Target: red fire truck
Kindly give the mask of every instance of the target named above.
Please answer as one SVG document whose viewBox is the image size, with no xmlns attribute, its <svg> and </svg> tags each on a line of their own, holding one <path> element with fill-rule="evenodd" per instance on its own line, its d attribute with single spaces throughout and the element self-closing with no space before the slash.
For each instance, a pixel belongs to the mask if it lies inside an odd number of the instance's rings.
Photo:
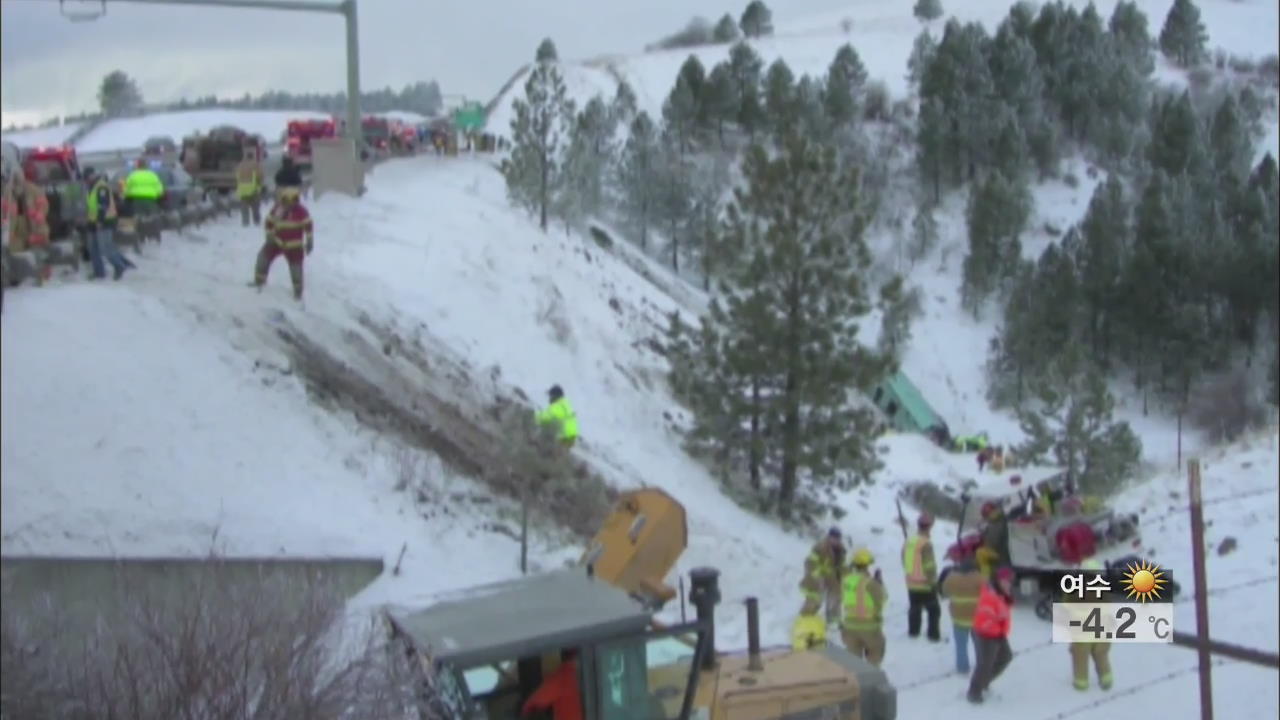
<svg viewBox="0 0 1280 720">
<path fill-rule="evenodd" d="M 335 118 L 322 119 L 293 120 L 288 123 L 286 133 L 286 153 L 298 166 L 310 166 L 312 160 L 311 145 L 311 140 L 315 138 L 332 138 L 338 136 L 339 126 Z"/>
<path fill-rule="evenodd" d="M 48 219 L 51 239 L 56 240 L 67 237 L 76 226 L 84 221 L 85 208 L 85 194 L 81 179 L 81 173 L 75 148 L 69 145 L 47 147 L 37 147 L 26 150 L 22 157 L 22 170 L 27 179 L 43 188 L 49 201 Z"/>
</svg>

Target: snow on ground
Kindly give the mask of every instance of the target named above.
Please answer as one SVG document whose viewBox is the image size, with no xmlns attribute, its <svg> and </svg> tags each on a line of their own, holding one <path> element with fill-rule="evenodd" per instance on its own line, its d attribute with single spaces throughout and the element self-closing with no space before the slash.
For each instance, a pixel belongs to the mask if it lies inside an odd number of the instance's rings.
<svg viewBox="0 0 1280 720">
<path fill-rule="evenodd" d="M 387 453 L 367 434 L 311 405 L 296 379 L 262 374 L 254 359 L 229 344 L 226 334 L 198 319 L 215 307 L 208 286 L 181 275 L 163 275 L 164 261 L 189 249 L 170 241 L 168 247 L 137 260 L 142 269 L 119 284 L 77 282 L 9 293 L 3 326 L 3 547 L 5 553 L 148 556 L 205 554 L 214 548 L 235 556 L 385 556 L 390 565 L 403 541 L 424 537 L 425 526 L 405 494 L 393 492 Z M 499 550 L 514 554 L 511 541 L 487 533 L 459 548 L 420 543 L 408 560 L 445 577 L 484 565 L 477 561 Z M 192 290 L 183 303 L 161 292 L 166 284 L 190 283 Z M 480 522 L 475 516 L 462 516 L 452 523 L 461 534 Z M 220 288 L 231 295 L 244 290 L 229 282 Z"/>
<path fill-rule="evenodd" d="M 10 142 L 20 148 L 26 148 L 62 144 L 80 127 L 80 123 L 69 123 L 63 125 L 36 129 L 4 132 L 0 137 L 5 142 Z"/>
<path fill-rule="evenodd" d="M 1072 689 L 1067 647 L 1050 643 L 1050 624 L 1035 617 L 1029 601 L 1016 606 L 1011 642 L 1016 654 L 1008 671 L 992 686 L 993 700 L 978 708 L 963 701 L 968 678 L 954 674 L 948 620 L 943 619 L 944 648 L 906 636 L 906 600 L 899 558 L 903 536 L 895 523 L 894 493 L 905 483 L 930 478 L 953 482 L 958 479 L 995 480 L 991 474 L 976 475 L 971 456 L 946 453 L 919 436 L 890 436 L 880 443 L 887 466 L 874 487 L 852 491 L 841 502 L 854 521 L 845 524 L 854 547 L 868 547 L 877 560 L 890 595 L 886 621 L 887 650 L 885 668 L 899 690 L 899 719 L 927 720 L 945 706 L 948 718 L 1019 718 L 1023 720 L 1134 716 L 1192 718 L 1196 708 L 1195 652 L 1170 645 L 1116 645 L 1111 650 L 1117 685 L 1109 694 L 1120 698 L 1095 708 L 1085 707 L 1106 697 L 1096 688 L 1084 694 Z M 1273 652 L 1278 650 L 1277 543 L 1280 539 L 1276 505 L 1277 435 L 1273 430 L 1236 445 L 1204 454 L 1204 486 L 1212 638 Z M 1185 474 L 1170 472 L 1122 496 L 1117 507 L 1142 514 L 1144 543 L 1152 552 L 1150 560 L 1171 571 L 1184 590 L 1175 607 L 1175 629 L 1194 633 L 1195 623 Z M 1214 669 L 1215 708 L 1222 717 L 1276 717 L 1280 711 L 1280 695 L 1273 670 L 1233 662 Z M 955 538 L 956 526 L 939 520 L 932 536 L 939 551 Z M 1222 557 L 1214 551 L 1227 535 L 1237 538 L 1239 549 Z M 1145 690 L 1138 686 L 1180 673 Z M 903 504 L 909 523 L 918 513 Z"/>
<path fill-rule="evenodd" d="M 295 111 L 240 110 L 220 108 L 159 113 L 132 118 L 109 120 L 90 132 L 76 144 L 79 153 L 93 153 L 142 148 L 148 138 L 155 136 L 167 136 L 178 142 L 194 132 L 205 132 L 217 126 L 228 125 L 238 127 L 250 133 L 262 135 L 268 143 L 278 143 L 290 119 L 325 119 L 331 116 L 325 113 L 299 110 Z"/>
<path fill-rule="evenodd" d="M 405 123 L 414 124 L 422 123 L 427 121 L 427 116 L 415 112 L 394 110 L 392 111 L 373 113 L 372 114 L 397 120 Z"/>
<path fill-rule="evenodd" d="M 912 2 L 885 3 L 879 0 L 850 0 L 845 9 L 779 25 L 774 37 L 750 41 L 766 64 L 782 57 L 795 75 L 824 75 L 838 47 L 848 42 L 857 50 L 872 80 L 882 81 L 895 99 L 907 95 L 906 69 L 915 36 L 925 27 L 911 12 Z M 729 45 L 714 45 L 697 48 L 665 50 L 629 55 L 613 55 L 578 64 L 565 64 L 567 75 L 598 67 L 628 81 L 636 92 L 639 107 L 657 119 L 681 64 L 693 53 L 707 70 L 728 57 Z M 1278 53 L 1277 30 L 1280 26 L 1280 12 L 1270 0 L 1204 0 L 1199 3 L 1212 48 L 1221 47 L 1238 56 L 1255 57 Z M 1013 4 L 1010 0 L 973 0 L 943 5 L 948 15 L 927 25 L 936 39 L 941 35 L 946 18 L 982 22 L 992 33 Z M 1138 0 L 1138 5 L 1147 15 L 1151 34 L 1158 34 L 1172 0 Z M 523 83 L 516 83 L 498 104 L 492 128 L 505 133 L 509 125 L 511 99 L 523 96 Z M 595 82 L 576 83 L 567 79 L 569 95 L 581 105 L 598 91 L 612 98 L 613 83 L 597 89 Z M 1161 80 L 1185 83 L 1185 75 L 1158 59 Z M 1105 24 L 1117 3 L 1113 0 L 1094 3 Z M 1088 0 L 1068 0 L 1068 4 L 1083 9 Z M 842 26 L 845 19 L 853 21 L 848 33 Z"/>
<path fill-rule="evenodd" d="M 137 260 L 140 268 L 118 284 L 63 283 L 11 292 L 3 329 L 3 518 L 5 551 L 104 553 L 203 552 L 213 532 L 230 552 L 307 554 L 369 552 L 392 559 L 403 542 L 409 545 L 401 577 L 383 577 L 362 599 L 420 604 L 436 593 L 515 575 L 516 544 L 479 526 L 481 519 L 467 514 L 445 523 L 423 521 L 405 496 L 395 493 L 386 451 L 343 416 L 330 415 L 310 404 L 297 382 L 253 369 L 279 360 L 270 348 L 273 312 L 282 307 L 290 323 L 336 343 L 358 313 L 423 327 L 447 350 L 536 398 L 553 382 L 564 385 L 583 423 L 580 453 L 621 488 L 651 484 L 671 491 L 689 511 L 690 545 L 677 570 L 712 564 L 724 570 L 719 641 L 723 649 L 746 644 L 741 599 L 760 597 L 764 642 L 784 643 L 799 600 L 796 589 L 810 539 L 787 533 L 730 503 L 703 469 L 683 454 L 662 416 L 674 405 L 663 386 L 661 360 L 638 347 L 661 330 L 661 315 L 675 304 L 623 262 L 580 238 L 538 233 L 526 215 L 509 209 L 500 175 L 483 159 L 423 157 L 385 162 L 369 178 L 369 193 L 360 200 L 329 196 L 314 203 L 318 248 L 307 262 L 307 309 L 293 310 L 283 266 L 262 296 L 245 288 L 261 232 L 226 224 L 172 237 Z M 892 497 L 902 481 L 972 473 L 972 457 L 944 453 L 919 437 L 897 436 L 882 441 L 887 467 L 875 486 L 856 490 L 841 500 L 849 514 L 841 524 L 856 543 L 873 549 L 892 595 L 886 668 L 900 688 L 900 719 L 925 719 L 945 703 L 952 715 L 979 717 L 962 701 L 963 679 L 946 675 L 951 649 L 907 641 Z M 1020 652 L 992 703 L 1016 717 L 1048 716 L 1092 699 L 1069 690 L 1065 650 L 1045 647 L 1049 627 L 1020 608 L 1013 640 Z M 1150 647 L 1116 647 L 1120 690 L 1195 662 L 1185 650 Z M 1220 698 L 1261 698 L 1264 710 L 1275 679 L 1249 668 L 1227 667 L 1218 672 Z M 1275 514 L 1258 513 L 1255 539 L 1228 503 L 1216 504 L 1210 518 L 1239 527 L 1242 563 L 1275 534 Z M 1186 690 L 1133 696 L 1179 718 Z M 577 548 L 536 546 L 533 559 L 544 568 L 575 556 Z M 1240 635 L 1242 616 L 1214 613 L 1223 638 Z M 1158 558 L 1177 557 L 1177 531 L 1172 522 Z M 1257 478 L 1275 477 L 1274 453 L 1267 467 L 1257 460 Z M 1207 477 L 1247 485 L 1210 467 Z"/>
</svg>

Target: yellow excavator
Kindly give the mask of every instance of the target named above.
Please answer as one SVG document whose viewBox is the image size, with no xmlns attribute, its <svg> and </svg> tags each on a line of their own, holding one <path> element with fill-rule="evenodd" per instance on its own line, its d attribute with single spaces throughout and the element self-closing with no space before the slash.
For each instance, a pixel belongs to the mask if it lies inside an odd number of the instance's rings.
<svg viewBox="0 0 1280 720">
<path fill-rule="evenodd" d="M 882 671 L 838 646 L 825 645 L 804 650 L 760 647 L 756 599 L 747 598 L 748 649 L 738 652 L 716 651 L 714 609 L 719 602 L 718 569 L 692 569 L 688 597 L 697 619 L 666 626 L 653 615 L 679 593 L 663 582 L 688 544 L 685 509 L 662 490 L 647 488 L 622 493 L 577 566 L 466 590 L 424 609 L 389 608 L 386 615 L 392 638 L 401 644 L 419 676 L 419 709 L 422 719 L 511 720 L 522 717 L 556 718 L 551 714 L 522 713 L 528 700 L 564 662 L 570 662 L 577 687 L 571 688 L 584 720 L 896 720 L 896 691 Z"/>
</svg>

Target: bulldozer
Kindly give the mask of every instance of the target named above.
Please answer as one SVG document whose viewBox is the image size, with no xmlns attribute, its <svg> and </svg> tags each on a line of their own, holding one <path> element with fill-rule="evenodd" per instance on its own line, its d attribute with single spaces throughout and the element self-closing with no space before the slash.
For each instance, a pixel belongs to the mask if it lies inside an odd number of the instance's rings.
<svg viewBox="0 0 1280 720">
<path fill-rule="evenodd" d="M 715 607 L 720 603 L 719 571 L 711 567 L 691 569 L 688 599 L 696 611 L 695 619 L 664 625 L 654 615 L 678 593 L 663 581 L 687 545 L 686 510 L 667 493 L 652 487 L 623 493 L 576 566 L 466 590 L 423 609 L 387 608 L 385 617 L 392 641 L 399 643 L 417 675 L 419 717 L 488 720 L 519 718 L 525 702 L 562 663 L 574 662 L 583 719 L 596 720 L 896 720 L 896 692 L 882 670 L 836 645 L 801 649 L 760 647 L 757 600 L 746 598 L 748 647 L 736 653 L 715 650 Z"/>
</svg>

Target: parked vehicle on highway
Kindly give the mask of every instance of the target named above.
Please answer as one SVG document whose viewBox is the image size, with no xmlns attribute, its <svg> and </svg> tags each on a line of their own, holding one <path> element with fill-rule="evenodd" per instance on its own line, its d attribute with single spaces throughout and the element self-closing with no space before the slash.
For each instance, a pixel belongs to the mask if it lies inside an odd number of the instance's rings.
<svg viewBox="0 0 1280 720">
<path fill-rule="evenodd" d="M 172 137 L 166 136 L 154 136 L 149 138 L 145 141 L 143 154 L 149 157 L 170 158 L 179 150 L 177 144 Z"/>
<path fill-rule="evenodd" d="M 161 209 L 165 211 L 178 210 L 198 203 L 204 197 L 204 191 L 189 173 L 175 163 L 165 163 L 153 160 L 150 167 L 160 178 L 165 190 L 160 202 Z M 111 180 L 118 191 L 122 193 L 125 181 L 132 168 L 125 168 L 117 171 L 111 175 Z"/>
<path fill-rule="evenodd" d="M 267 156 L 265 139 L 260 135 L 252 135 L 239 128 L 231 126 L 222 126 L 211 129 L 206 135 L 198 133 L 184 138 L 179 162 L 196 182 L 205 188 L 228 194 L 235 186 L 235 169 L 248 152 L 256 152 L 260 160 Z"/>
<path fill-rule="evenodd" d="M 318 138 L 335 138 L 338 133 L 338 123 L 334 118 L 329 119 L 293 120 L 289 122 L 285 134 L 286 153 L 300 169 L 310 167 L 312 161 L 311 140 Z"/>
<path fill-rule="evenodd" d="M 25 150 L 21 156 L 21 168 L 27 178 L 43 188 L 49 201 L 48 220 L 51 240 L 59 240 L 70 236 L 77 226 L 83 224 L 87 207 L 85 190 L 81 181 L 81 173 L 75 148 L 69 145 L 56 146 L 43 146 Z"/>
</svg>

